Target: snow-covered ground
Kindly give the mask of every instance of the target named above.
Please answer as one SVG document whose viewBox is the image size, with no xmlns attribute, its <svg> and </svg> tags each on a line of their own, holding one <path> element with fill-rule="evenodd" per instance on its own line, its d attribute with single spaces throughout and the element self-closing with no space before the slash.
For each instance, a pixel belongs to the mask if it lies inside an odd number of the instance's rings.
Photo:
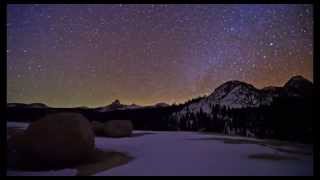
<svg viewBox="0 0 320 180">
<path fill-rule="evenodd" d="M 299 155 L 300 160 L 288 160 L 278 161 L 254 159 L 249 159 L 248 156 L 252 154 L 269 153 L 274 153 L 288 155 L 287 153 L 283 153 L 264 146 L 253 144 L 226 144 L 222 141 L 212 140 L 194 140 L 207 137 L 215 137 L 215 135 L 205 135 L 193 132 L 149 132 L 155 134 L 149 134 L 139 137 L 116 139 L 97 138 L 96 144 L 99 149 L 112 149 L 130 154 L 136 159 L 125 165 L 117 167 L 107 171 L 95 175 L 185 175 L 189 176 L 196 175 L 313 175 L 313 160 L 312 156 Z"/>
<path fill-rule="evenodd" d="M 163 132 L 141 131 L 134 131 L 135 136 L 126 138 L 106 138 L 96 137 L 96 147 L 103 150 L 113 150 L 126 153 L 135 158 L 127 164 L 102 172 L 95 174 L 98 176 L 107 176 L 118 175 L 123 176 L 146 175 L 184 175 L 188 176 L 215 175 L 313 175 L 313 158 L 311 155 L 289 154 L 285 152 L 281 152 L 269 147 L 256 144 L 226 144 L 222 141 L 218 140 L 206 140 L 203 138 L 227 138 L 238 139 L 238 137 L 232 137 L 206 134 L 202 134 L 195 132 Z M 262 153 L 274 154 L 295 157 L 299 160 L 279 160 L 251 159 L 247 156 Z M 59 175 L 73 175 L 77 173 L 72 170 L 64 170 L 60 171 L 39 172 L 39 176 L 48 173 L 48 175 L 56 174 Z M 27 172 L 8 171 L 8 175 L 28 175 Z M 30 172 L 29 174 L 36 175 L 36 172 Z M 281 146 L 281 148 L 293 148 L 289 147 Z M 244 140 L 250 138 L 240 138 Z"/>
</svg>

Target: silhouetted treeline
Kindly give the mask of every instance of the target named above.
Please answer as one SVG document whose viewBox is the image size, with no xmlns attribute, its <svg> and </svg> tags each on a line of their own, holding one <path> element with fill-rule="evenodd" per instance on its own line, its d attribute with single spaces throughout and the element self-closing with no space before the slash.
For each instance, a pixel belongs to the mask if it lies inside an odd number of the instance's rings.
<svg viewBox="0 0 320 180">
<path fill-rule="evenodd" d="M 198 112 L 194 113 L 187 110 L 186 114 L 178 117 L 174 116 L 169 118 L 169 122 L 174 129 L 179 130 L 204 131 L 221 133 L 233 135 L 249 136 L 263 138 L 271 138 L 294 141 L 307 142 L 312 142 L 312 121 L 313 117 L 312 106 L 312 97 L 304 98 L 280 97 L 275 99 L 271 105 L 267 105 L 251 108 L 231 109 L 224 106 L 214 105 L 211 106 L 212 110 L 211 113 L 204 113 L 202 109 Z"/>
<path fill-rule="evenodd" d="M 105 122 L 109 120 L 122 120 L 126 119 L 132 121 L 135 129 L 140 130 L 173 130 L 172 128 L 170 129 L 168 120 L 170 115 L 174 112 L 179 111 L 183 108 L 183 105 L 174 105 L 166 107 L 151 107 L 138 109 L 118 110 L 107 112 L 99 112 L 93 109 L 69 108 L 25 108 L 15 107 L 7 108 L 7 121 L 24 122 L 32 122 L 40 119 L 46 115 L 50 113 L 65 112 L 74 112 L 81 113 L 91 121 L 96 121 Z"/>
<path fill-rule="evenodd" d="M 198 102 L 202 97 L 196 98 L 183 104 L 164 107 L 153 107 L 136 109 L 120 110 L 105 112 L 98 112 L 93 109 L 69 108 L 7 108 L 7 121 L 31 122 L 39 119 L 49 113 L 68 111 L 81 113 L 91 121 L 97 121 L 104 122 L 110 120 L 120 120 L 127 119 L 132 121 L 136 130 L 160 130 L 205 131 L 223 133 L 233 135 L 252 136 L 262 138 L 273 138 L 293 141 L 312 142 L 312 121 L 313 117 L 312 106 L 312 97 L 303 98 L 283 96 L 275 99 L 271 105 L 252 108 L 231 109 L 223 106 L 215 105 L 211 105 L 211 113 L 205 113 L 201 108 L 199 112 L 192 112 L 188 110 L 185 115 L 177 117 L 171 115 L 175 112 L 178 112 L 188 105 L 194 102 Z"/>
</svg>

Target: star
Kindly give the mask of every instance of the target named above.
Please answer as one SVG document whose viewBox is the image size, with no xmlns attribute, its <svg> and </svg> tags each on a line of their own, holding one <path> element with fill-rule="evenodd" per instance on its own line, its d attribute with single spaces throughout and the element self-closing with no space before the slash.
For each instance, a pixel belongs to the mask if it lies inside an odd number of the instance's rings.
<svg viewBox="0 0 320 180">
<path fill-rule="evenodd" d="M 114 98 L 119 98 L 124 103 L 132 103 L 144 105 L 150 105 L 156 102 L 175 102 L 179 104 L 202 94 L 210 94 L 220 85 L 229 80 L 238 80 L 250 83 L 258 88 L 262 88 L 266 86 L 280 86 L 293 75 L 300 74 L 312 80 L 313 59 L 313 10 L 312 5 L 280 5 L 276 4 L 238 5 L 200 5 L 150 4 L 136 5 L 118 4 L 80 5 L 20 5 L 10 4 L 7 8 L 7 47 L 6 51 L 8 70 L 8 101 L 16 101 L 27 102 L 40 101 L 57 107 L 64 106 L 98 106 L 111 103 Z M 23 89 L 29 95 L 20 96 L 16 89 Z M 78 91 L 78 97 L 71 98 L 74 91 Z"/>
</svg>

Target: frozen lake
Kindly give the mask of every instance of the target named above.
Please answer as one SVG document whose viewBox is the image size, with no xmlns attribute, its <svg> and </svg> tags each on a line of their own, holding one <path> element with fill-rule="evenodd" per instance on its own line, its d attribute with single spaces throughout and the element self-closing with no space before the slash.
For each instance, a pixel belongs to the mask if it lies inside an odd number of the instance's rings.
<svg viewBox="0 0 320 180">
<path fill-rule="evenodd" d="M 271 176 L 281 175 L 304 176 L 313 175 L 313 156 L 309 154 L 305 154 L 300 152 L 312 152 L 312 147 L 305 145 L 293 145 L 286 143 L 267 144 L 269 143 L 259 143 L 264 141 L 251 138 L 233 137 L 210 134 L 203 134 L 196 132 L 163 132 L 141 131 L 134 131 L 133 137 L 123 138 L 108 138 L 96 137 L 96 147 L 102 150 L 112 150 L 126 153 L 135 158 L 127 164 L 113 168 L 109 170 L 97 173 L 96 176 L 110 176 L 114 175 L 125 176 L 136 176 L 151 175 L 155 176 L 174 175 L 196 176 L 235 175 L 273 175 Z M 73 169 L 67 169 L 59 171 L 32 172 L 8 171 L 8 175 L 75 175 L 77 171 Z M 289 157 L 283 159 L 261 158 L 248 158 L 254 155 L 263 155 L 285 157 Z M 17 122 L 10 126 L 18 127 Z M 27 127 L 23 123 L 21 127 Z M 228 139 L 233 141 L 228 143 Z"/>
</svg>

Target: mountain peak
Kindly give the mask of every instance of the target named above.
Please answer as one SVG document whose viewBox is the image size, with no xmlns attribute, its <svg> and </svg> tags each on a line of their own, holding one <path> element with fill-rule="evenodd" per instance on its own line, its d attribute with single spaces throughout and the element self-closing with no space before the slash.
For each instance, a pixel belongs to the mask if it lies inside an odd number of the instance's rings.
<svg viewBox="0 0 320 180">
<path fill-rule="evenodd" d="M 313 88 L 313 83 L 302 76 L 295 76 L 291 78 L 284 86 L 287 92 L 293 95 L 304 96 L 309 96 L 312 94 Z"/>
<path fill-rule="evenodd" d="M 111 105 L 121 105 L 120 101 L 117 99 L 111 103 L 113 104 Z"/>
<path fill-rule="evenodd" d="M 121 104 L 119 100 L 117 98 L 116 100 L 111 103 L 111 104 L 104 107 L 100 107 L 96 109 L 100 112 L 106 112 L 110 111 L 119 110 L 134 109 L 140 108 L 143 107 L 135 104 L 128 105 L 122 104 Z"/>
<path fill-rule="evenodd" d="M 290 80 L 308 80 L 305 78 L 301 75 L 295 75 L 297 76 L 293 76 Z"/>
<path fill-rule="evenodd" d="M 155 104 L 155 107 L 166 107 L 170 105 L 166 103 L 161 102 L 163 103 L 159 103 Z"/>
<path fill-rule="evenodd" d="M 229 81 L 221 85 L 217 88 L 215 90 L 209 97 L 209 99 L 216 100 L 214 101 L 219 101 L 227 96 L 230 92 L 234 91 L 234 89 L 237 89 L 237 91 L 254 91 L 258 90 L 252 85 L 241 81 L 235 80 L 231 80 L 233 81 Z"/>
<path fill-rule="evenodd" d="M 296 75 L 298 76 L 294 76 L 290 79 L 289 80 L 285 85 L 286 86 L 288 86 L 301 83 L 308 84 L 312 84 L 312 82 L 300 75 Z"/>
<path fill-rule="evenodd" d="M 254 89 L 256 88 L 252 85 L 245 82 L 240 81 L 236 80 L 230 80 L 232 81 L 228 81 L 219 86 L 215 91 L 220 91 L 222 89 L 228 91 L 229 91 L 238 86 L 242 86 L 247 87 L 253 89 Z"/>
<path fill-rule="evenodd" d="M 49 107 L 45 104 L 41 103 L 33 103 L 28 105 L 31 107 L 34 108 L 47 108 Z"/>
</svg>

